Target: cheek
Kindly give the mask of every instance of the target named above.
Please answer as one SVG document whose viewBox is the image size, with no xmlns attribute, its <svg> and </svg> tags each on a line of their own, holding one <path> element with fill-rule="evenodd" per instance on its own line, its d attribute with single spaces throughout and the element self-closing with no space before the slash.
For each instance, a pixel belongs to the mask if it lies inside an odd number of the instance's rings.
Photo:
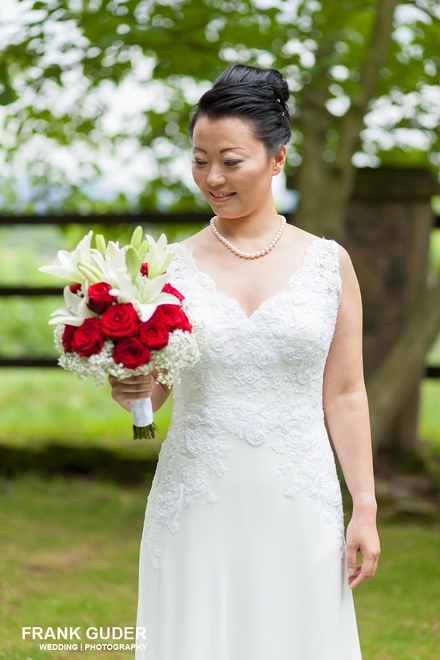
<svg viewBox="0 0 440 660">
<path fill-rule="evenodd" d="M 194 166 L 192 168 L 192 175 L 194 180 L 197 186 L 198 185 L 200 187 L 202 179 L 203 179 L 203 175 L 201 170 Z"/>
<path fill-rule="evenodd" d="M 241 172 L 237 173 L 236 181 L 249 186 L 254 190 L 256 182 L 261 186 L 266 182 L 271 186 L 272 176 L 272 170 L 269 169 L 266 163 L 263 164 L 259 163 L 252 163 L 250 162 L 242 168 Z"/>
</svg>

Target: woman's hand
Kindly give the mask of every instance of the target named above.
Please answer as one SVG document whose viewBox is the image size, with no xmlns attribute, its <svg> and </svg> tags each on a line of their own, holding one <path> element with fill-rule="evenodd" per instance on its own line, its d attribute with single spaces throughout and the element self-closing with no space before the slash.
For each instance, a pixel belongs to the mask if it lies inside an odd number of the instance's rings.
<svg viewBox="0 0 440 660">
<path fill-rule="evenodd" d="M 376 525 L 376 513 L 377 507 L 375 503 L 364 501 L 354 502 L 353 514 L 347 529 L 346 539 L 347 543 L 347 561 L 349 577 L 347 582 L 352 590 L 365 581 L 374 577 L 376 571 L 380 553 L 380 543 Z M 359 565 L 357 561 L 358 551 L 362 556 L 362 561 Z"/>
<path fill-rule="evenodd" d="M 130 413 L 130 401 L 151 397 L 155 384 L 154 371 L 147 375 L 135 376 L 121 380 L 119 380 L 113 376 L 109 375 L 108 379 L 111 386 L 111 395 L 114 400 L 126 410 Z"/>
</svg>

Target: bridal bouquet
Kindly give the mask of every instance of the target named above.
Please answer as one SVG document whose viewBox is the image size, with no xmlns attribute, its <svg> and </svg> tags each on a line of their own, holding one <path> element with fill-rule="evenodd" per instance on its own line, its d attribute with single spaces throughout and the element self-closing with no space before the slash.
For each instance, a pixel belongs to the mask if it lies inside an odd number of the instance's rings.
<svg viewBox="0 0 440 660">
<path fill-rule="evenodd" d="M 199 358 L 197 335 L 186 314 L 184 296 L 169 283 L 166 270 L 176 254 L 167 249 L 167 239 L 163 233 L 157 242 L 149 234 L 143 238 L 141 226 L 136 228 L 129 245 L 120 247 L 118 242 L 105 242 L 103 235 L 95 235 L 96 248 L 91 248 L 93 231 L 89 232 L 72 252 L 58 251 L 59 265 L 41 267 L 40 271 L 56 275 L 70 283 L 64 289 L 65 307 L 55 310 L 48 324 L 55 324 L 55 344 L 60 354 L 58 362 L 64 369 L 75 372 L 79 378 L 91 380 L 98 385 L 104 385 L 108 373 L 121 380 L 134 375 L 144 375 L 156 369 L 158 382 L 171 386 L 182 368 L 193 365 Z M 155 434 L 151 398 L 130 401 L 134 438 L 153 438 Z"/>
</svg>

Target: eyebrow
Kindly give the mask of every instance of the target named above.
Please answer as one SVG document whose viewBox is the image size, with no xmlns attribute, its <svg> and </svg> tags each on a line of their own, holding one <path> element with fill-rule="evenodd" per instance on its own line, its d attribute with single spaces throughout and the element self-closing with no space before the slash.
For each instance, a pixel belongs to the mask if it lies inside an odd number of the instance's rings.
<svg viewBox="0 0 440 660">
<path fill-rule="evenodd" d="M 223 153 L 230 150 L 244 150 L 244 148 L 242 147 L 230 147 L 223 149 L 218 153 Z M 207 153 L 207 151 L 203 149 L 198 147 L 194 147 L 193 150 L 202 151 L 203 153 Z"/>
</svg>

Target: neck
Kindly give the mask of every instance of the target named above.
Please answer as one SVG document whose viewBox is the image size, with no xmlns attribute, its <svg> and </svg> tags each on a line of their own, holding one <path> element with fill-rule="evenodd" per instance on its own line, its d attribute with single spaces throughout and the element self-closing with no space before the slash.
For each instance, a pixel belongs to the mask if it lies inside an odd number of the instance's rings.
<svg viewBox="0 0 440 660">
<path fill-rule="evenodd" d="M 260 239 L 266 237 L 270 237 L 278 230 L 280 223 L 280 219 L 272 199 L 271 203 L 250 214 L 242 216 L 230 218 L 221 216 L 217 216 L 216 225 L 219 232 L 226 238 L 232 242 L 241 239 L 245 240 Z"/>
</svg>

